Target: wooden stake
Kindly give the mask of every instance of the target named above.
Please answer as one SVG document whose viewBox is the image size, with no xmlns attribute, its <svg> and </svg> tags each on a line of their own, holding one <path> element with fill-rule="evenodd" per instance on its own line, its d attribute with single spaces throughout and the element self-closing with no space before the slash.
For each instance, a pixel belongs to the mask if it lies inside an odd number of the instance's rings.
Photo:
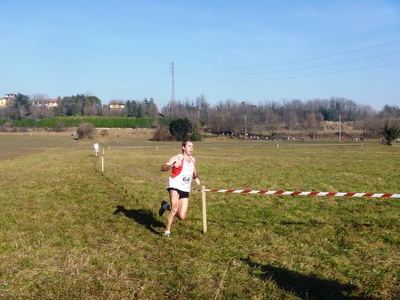
<svg viewBox="0 0 400 300">
<path fill-rule="evenodd" d="M 202 186 L 202 203 L 203 221 L 203 233 L 205 234 L 207 231 L 207 223 L 206 206 L 206 199 L 205 186 Z"/>
</svg>

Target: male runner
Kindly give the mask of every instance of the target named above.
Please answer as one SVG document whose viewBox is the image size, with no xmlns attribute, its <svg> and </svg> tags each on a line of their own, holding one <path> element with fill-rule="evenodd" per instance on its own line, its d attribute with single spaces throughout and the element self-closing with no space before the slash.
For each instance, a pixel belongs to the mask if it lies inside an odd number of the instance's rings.
<svg viewBox="0 0 400 300">
<path fill-rule="evenodd" d="M 193 141 L 191 140 L 186 140 L 182 142 L 182 153 L 172 156 L 166 163 L 161 166 L 160 170 L 165 171 L 172 170 L 171 175 L 169 178 L 167 191 L 169 191 L 170 204 L 163 200 L 159 211 L 159 215 L 162 216 L 167 209 L 169 212 L 166 220 L 165 237 L 170 238 L 171 234 L 171 227 L 175 216 L 182 220 L 186 218 L 189 202 L 188 198 L 191 188 L 191 182 L 193 178 L 198 186 L 200 184 L 200 180 L 197 174 L 195 158 L 191 156 L 194 148 Z"/>
</svg>

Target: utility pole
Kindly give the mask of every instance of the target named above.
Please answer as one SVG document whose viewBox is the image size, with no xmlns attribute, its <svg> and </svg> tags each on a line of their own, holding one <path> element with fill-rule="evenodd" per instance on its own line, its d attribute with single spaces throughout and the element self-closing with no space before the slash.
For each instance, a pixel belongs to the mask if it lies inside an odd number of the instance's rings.
<svg viewBox="0 0 400 300">
<path fill-rule="evenodd" d="M 171 101 L 174 102 L 175 100 L 175 94 L 174 79 L 174 62 L 172 62 L 170 68 L 172 76 L 172 82 L 171 97 Z"/>
<path fill-rule="evenodd" d="M 339 115 L 339 142 L 343 141 L 341 139 L 341 115 Z"/>
<path fill-rule="evenodd" d="M 246 125 L 247 121 L 246 123 L 247 119 L 247 115 L 243 116 L 245 117 L 245 121 L 244 128 L 245 140 L 247 136 L 247 129 Z"/>
</svg>

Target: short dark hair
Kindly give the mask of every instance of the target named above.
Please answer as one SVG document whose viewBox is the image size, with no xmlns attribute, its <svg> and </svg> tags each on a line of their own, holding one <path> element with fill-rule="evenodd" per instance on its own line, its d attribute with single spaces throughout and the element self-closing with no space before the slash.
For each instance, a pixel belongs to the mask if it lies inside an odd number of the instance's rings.
<svg viewBox="0 0 400 300">
<path fill-rule="evenodd" d="M 193 143 L 193 140 L 189 139 L 187 139 L 182 142 L 182 147 L 185 147 L 187 142 L 189 142 Z"/>
</svg>

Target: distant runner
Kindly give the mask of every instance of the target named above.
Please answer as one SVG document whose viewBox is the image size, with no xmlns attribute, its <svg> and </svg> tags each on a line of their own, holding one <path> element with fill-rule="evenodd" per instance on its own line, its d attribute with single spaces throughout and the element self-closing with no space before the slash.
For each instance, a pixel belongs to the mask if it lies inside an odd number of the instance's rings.
<svg viewBox="0 0 400 300">
<path fill-rule="evenodd" d="M 94 152 L 96 157 L 98 157 L 99 153 L 99 145 L 97 141 L 93 144 L 93 146 Z"/>
</svg>

